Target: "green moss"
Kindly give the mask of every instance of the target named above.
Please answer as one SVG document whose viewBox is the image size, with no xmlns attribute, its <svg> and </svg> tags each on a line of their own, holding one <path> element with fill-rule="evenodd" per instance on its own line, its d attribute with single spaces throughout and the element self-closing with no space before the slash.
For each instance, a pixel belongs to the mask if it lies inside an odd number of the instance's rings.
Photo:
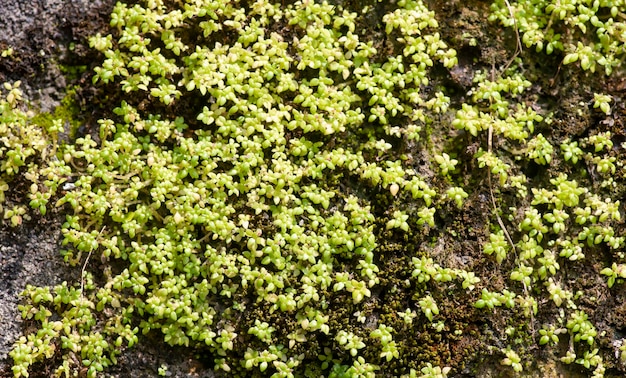
<svg viewBox="0 0 626 378">
<path fill-rule="evenodd" d="M 218 368 L 237 374 L 268 369 L 281 376 L 300 371 L 326 349 L 341 351 L 323 369 L 368 375 L 400 356 L 390 340 L 371 345 L 366 360 L 361 351 L 372 337 L 366 329 L 332 321 L 327 307 L 348 302 L 355 312 L 372 301 L 372 292 L 379 285 L 376 228 L 371 197 L 354 195 L 374 187 L 386 197 L 413 195 L 420 206 L 410 211 L 420 219 L 409 226 L 408 215 L 399 213 L 399 228 L 410 235 L 410 228 L 434 227 L 433 191 L 422 177 L 389 152 L 392 138 L 416 138 L 419 128 L 389 127 L 390 122 L 410 119 L 419 125 L 447 105 L 448 99 L 440 96 L 431 105 L 420 90 L 434 61 L 451 67 L 456 55 L 439 38 L 435 18 L 421 2 L 408 2 L 383 17 L 388 33 L 406 40 L 395 45 L 393 57 L 380 56 L 372 44 L 354 31 L 357 14 L 325 3 L 303 2 L 285 8 L 259 0 L 249 11 L 233 3 L 188 4 L 185 13 L 169 10 L 158 2 L 149 2 L 146 8 L 117 4 L 111 24 L 122 31 L 122 37 L 95 36 L 90 44 L 104 53 L 106 60 L 96 71 L 94 82 L 112 82 L 133 95 L 114 110 L 115 118 L 100 120 L 100 141 L 93 141 L 88 134 L 59 152 L 79 177 L 58 204 L 68 204 L 73 211 L 63 228 L 66 261 L 78 265 L 95 253 L 102 259 L 123 259 L 127 268 L 98 289 L 80 291 L 98 312 L 113 313 L 118 321 L 84 327 L 70 349 L 90 353 L 86 344 L 97 328 L 98 338 L 112 345 L 129 310 L 142 314 L 141 331 L 159 330 L 168 344 L 209 348 Z M 182 103 L 192 104 L 195 96 L 204 100 L 178 113 L 148 114 L 138 106 L 147 100 L 156 109 Z M 271 336 L 270 345 L 256 339 L 257 319 L 273 320 L 268 326 L 284 330 Z M 19 346 L 13 355 L 20 372 L 30 364 Z M 108 363 L 114 360 L 116 352 L 103 347 L 95 358 Z M 144 35 L 158 35 L 165 48 L 157 50 Z M 201 35 L 207 40 L 196 46 L 182 43 Z M 276 21 L 286 25 L 282 35 L 270 30 Z M 61 371 L 73 362 L 63 349 Z M 215 8 L 217 18 L 205 19 L 206 6 Z M 43 126 L 53 118 L 42 114 L 34 120 Z M 57 109 L 58 114 L 73 110 L 71 101 Z M 238 323 L 241 312 L 259 314 Z M 91 372 L 99 371 L 105 364 L 89 366 Z M 125 289 L 132 289 L 136 297 L 123 295 Z M 60 313 L 65 322 L 71 322 L 69 313 Z M 408 21 L 415 17 L 423 21 L 417 25 Z M 54 337 L 69 337 L 66 329 Z M 376 203 L 377 212 L 387 210 Z M 48 311 L 38 320 L 47 321 Z"/>
<path fill-rule="evenodd" d="M 508 2 L 501 0 L 496 0 L 491 7 L 493 12 L 489 19 L 493 21 L 497 20 L 506 27 L 513 27 L 519 32 L 522 44 L 527 48 L 534 47 L 537 52 L 544 52 L 548 54 L 566 52 L 563 63 L 567 65 L 578 61 L 582 69 L 594 72 L 598 66 L 603 69 L 606 75 L 610 75 L 615 67 L 619 66 L 621 58 L 624 53 L 624 42 L 620 34 L 625 25 L 622 21 L 624 3 L 622 1 L 610 2 L 560 1 L 548 1 L 540 3 L 525 0 Z"/>
<path fill-rule="evenodd" d="M 87 71 L 88 67 L 89 66 L 83 65 L 60 65 L 59 67 L 62 73 L 66 76 L 68 80 L 72 81 L 78 79 L 81 75 Z"/>
<path fill-rule="evenodd" d="M 10 224 L 15 227 L 22 224 L 23 219 L 30 220 L 30 215 L 23 204 L 29 200 L 32 207 L 38 210 L 42 214 L 46 213 L 46 205 L 58 187 L 65 179 L 56 173 L 66 174 L 67 170 L 55 158 L 58 145 L 58 138 L 63 129 L 61 120 L 51 118 L 46 122 L 40 123 L 40 117 L 47 118 L 51 115 L 36 115 L 31 111 L 24 110 L 25 106 L 22 102 L 22 93 L 19 88 L 21 83 L 18 81 L 14 83 L 4 83 L 3 88 L 6 92 L 0 100 L 0 212 L 5 220 L 10 220 Z M 26 193 L 14 189 L 24 186 L 29 187 Z M 11 198 L 9 203 L 5 203 L 7 197 Z"/>
<path fill-rule="evenodd" d="M 32 123 L 40 126 L 46 128 L 50 127 L 55 120 L 61 120 L 70 127 L 66 131 L 69 135 L 69 139 L 74 139 L 77 131 L 81 124 L 81 122 L 78 118 L 81 113 L 81 111 L 75 100 L 75 98 L 77 87 L 71 87 L 66 89 L 66 94 L 61 101 L 60 105 L 54 108 L 53 113 L 36 113 L 31 120 Z"/>
<path fill-rule="evenodd" d="M 120 352 L 141 340 L 140 333 L 159 332 L 166 343 L 193 348 L 213 360 L 215 368 L 236 376 L 372 376 L 383 371 L 397 376 L 445 376 L 450 370 L 458 374 L 478 349 L 498 354 L 503 364 L 519 373 L 542 336 L 538 329 L 564 329 L 551 335 L 552 344 L 571 339 L 563 363 L 578 363 L 601 374 L 611 353 L 598 353 L 597 328 L 585 303 L 587 288 L 567 273 L 589 258 L 588 270 L 603 264 L 600 249 L 619 259 L 625 238 L 619 234 L 620 204 L 612 195 L 624 177 L 615 176 L 620 165 L 611 133 L 595 133 L 575 139 L 555 140 L 550 128 L 549 110 L 534 98 L 519 59 L 502 72 L 477 72 L 467 97 L 455 104 L 441 91 L 431 91 L 432 76 L 456 65 L 456 53 L 441 38 L 435 16 L 420 0 L 392 3 L 365 15 L 324 2 L 304 1 L 285 6 L 261 0 L 243 5 L 238 2 L 187 2 L 181 10 L 153 0 L 131 6 L 119 2 L 112 15 L 113 34 L 94 36 L 89 43 L 103 54 L 103 63 L 95 69 L 94 83 L 106 83 L 125 98 L 99 124 L 99 139 L 87 135 L 59 146 L 48 165 L 31 167 L 31 205 L 43 212 L 62 184 L 68 182 L 57 205 L 65 206 L 66 220 L 62 228 L 65 260 L 81 269 L 81 281 L 51 288 L 27 287 L 21 314 L 41 327 L 17 341 L 12 352 L 15 376 L 25 376 L 33 363 L 56 357 L 57 373 L 69 375 L 86 368 L 91 377 L 115 362 Z M 55 113 L 30 116 L 31 122 L 54 135 L 62 119 L 76 128 L 78 109 L 69 94 Z M 374 16 L 388 39 L 383 43 L 355 27 Z M 588 274 L 608 277 L 611 287 L 625 278 L 621 264 L 611 261 L 610 268 Z M 118 268 L 95 283 L 90 275 L 95 260 L 109 265 L 112 259 Z M 595 94 L 599 114 L 610 114 L 607 97 Z M 59 344 L 57 351 L 39 346 Z"/>
</svg>

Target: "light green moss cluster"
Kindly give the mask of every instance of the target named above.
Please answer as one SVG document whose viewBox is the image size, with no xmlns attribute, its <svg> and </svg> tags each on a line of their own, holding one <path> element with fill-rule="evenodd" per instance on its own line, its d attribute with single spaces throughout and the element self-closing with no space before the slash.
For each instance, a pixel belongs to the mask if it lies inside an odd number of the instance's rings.
<svg viewBox="0 0 626 378">
<path fill-rule="evenodd" d="M 493 208 L 497 215 L 507 220 L 506 226 L 502 221 L 494 222 L 487 242 L 483 244 L 483 252 L 505 268 L 510 280 L 505 289 L 494 292 L 484 288 L 481 297 L 475 304 L 476 308 L 492 310 L 503 306 L 527 318 L 532 325 L 535 318 L 545 305 L 564 309 L 546 323 L 539 343 L 557 342 L 567 333 L 572 341 L 563 362 L 570 363 L 575 362 L 595 371 L 595 376 L 602 376 L 605 368 L 596 343 L 597 330 L 575 302 L 586 295 L 567 283 L 567 274 L 561 271 L 568 265 L 584 260 L 586 253 L 596 253 L 600 247 L 615 255 L 619 254 L 624 245 L 624 236 L 617 235 L 615 231 L 621 220 L 620 201 L 611 198 L 611 193 L 617 184 L 613 176 L 616 170 L 611 132 L 598 133 L 573 142 L 566 140 L 560 145 L 561 157 L 549 140 L 535 130 L 546 124 L 544 118 L 526 105 L 515 101 L 530 84 L 514 68 L 495 81 L 477 74 L 471 102 L 462 105 L 451 125 L 469 133 L 472 138 L 486 136 L 474 156 L 479 167 L 490 170 L 487 174 L 495 177 L 491 189 L 495 202 L 500 202 L 503 195 L 513 193 L 518 201 L 507 200 L 507 209 Z M 557 172 L 548 176 L 550 185 L 545 187 L 536 184 L 519 169 L 526 165 L 548 166 L 556 159 L 562 167 L 572 163 L 571 173 Z M 515 371 L 521 371 L 523 367 L 517 353 L 509 348 L 504 351 L 503 364 L 512 366 Z M 609 277 L 609 287 L 624 276 L 620 265 L 614 263 L 612 268 L 605 268 L 601 273 Z M 524 350 L 527 346 L 520 342 L 516 347 Z M 590 174 L 596 185 L 591 185 Z"/>
<path fill-rule="evenodd" d="M 548 54 L 561 51 L 567 53 L 562 63 L 567 64 L 579 62 L 582 69 L 595 72 L 597 65 L 608 75 L 621 63 L 626 47 L 623 34 L 626 27 L 624 9 L 626 3 L 622 0 L 613 1 L 595 0 L 561 0 L 541 1 L 527 0 L 515 1 L 495 0 L 491 7 L 490 21 L 498 20 L 504 26 L 514 28 L 518 31 L 523 45 L 527 48 L 535 47 L 536 52 L 544 51 Z"/>
<path fill-rule="evenodd" d="M 457 55 L 440 37 L 435 16 L 422 1 L 399 1 L 355 12 L 323 2 L 304 0 L 286 6 L 268 1 L 147 1 L 131 6 L 118 2 L 111 17 L 112 34 L 94 36 L 89 43 L 105 57 L 95 70 L 94 83 L 106 83 L 125 94 L 109 118 L 99 120 L 98 135 L 86 135 L 57 147 L 58 120 L 46 131 L 35 125 L 33 144 L 26 151 L 20 130 L 31 116 L 18 110 L 19 89 L 8 85 L 9 95 L 0 104 L 0 126 L 9 129 L 0 157 L 11 178 L 36 158 L 47 163 L 28 166 L 27 179 L 33 182 L 29 202 L 43 213 L 53 197 L 68 212 L 62 228 L 65 260 L 81 269 L 81 282 L 53 287 L 26 287 L 22 315 L 40 327 L 17 341 L 11 353 L 15 377 L 27 376 L 37 362 L 54 363 L 58 377 L 85 371 L 93 377 L 115 362 L 123 349 L 142 341 L 140 334 L 160 335 L 168 344 L 192 347 L 212 359 L 216 369 L 237 376 L 371 377 L 380 374 L 413 377 L 444 377 L 460 368 L 437 354 L 440 344 L 461 339 L 467 330 L 486 351 L 501 355 L 501 363 L 520 373 L 529 365 L 528 353 L 538 344 L 559 351 L 559 343 L 569 341 L 562 363 L 578 363 L 602 377 L 610 355 L 600 350 L 601 328 L 584 309 L 592 295 L 566 272 L 601 252 L 609 256 L 606 266 L 588 268 L 611 287 L 626 280 L 620 201 L 612 195 L 624 183 L 623 166 L 611 132 L 593 132 L 584 137 L 555 140 L 550 131 L 553 116 L 527 96 L 532 84 L 517 61 L 504 71 L 478 72 L 462 103 L 453 106 L 446 90 L 432 84 L 433 67 L 453 68 Z M 544 4 L 494 1 L 492 17 L 520 30 L 524 44 L 543 50 L 565 49 L 567 63 L 580 60 L 582 69 L 594 70 L 597 63 L 610 73 L 621 53 L 615 32 L 599 30 L 613 22 L 580 16 L 606 8 L 613 17 L 622 14 L 603 2 Z M 595 26 L 605 58 L 588 57 L 557 37 L 550 27 L 575 21 L 585 36 L 587 22 Z M 463 245 L 458 235 L 478 234 L 475 261 L 496 277 L 481 277 L 436 248 Z M 503 335 L 495 342 L 462 322 L 495 317 Z M 582 111 L 610 115 L 612 97 L 595 93 Z M 481 216 L 470 226 L 452 217 Z M 19 225 L 18 214 L 4 215 Z M 424 138 L 426 130 L 438 140 Z M 378 28 L 367 23 L 379 19 Z"/>
<path fill-rule="evenodd" d="M 79 287 L 27 288 L 23 316 L 40 321 L 42 330 L 18 340 L 12 353 L 15 376 L 26 376 L 30 365 L 55 354 L 39 344 L 57 343 L 62 360 L 56 372 L 61 375 L 86 367 L 90 377 L 115 361 L 120 347 L 133 345 L 139 332 L 160 331 L 166 343 L 203 348 L 213 355 L 216 368 L 238 374 L 255 371 L 283 378 L 296 375 L 369 376 L 400 355 L 391 327 L 379 322 L 376 332 L 360 326 L 351 331 L 339 328 L 329 309 L 347 300 L 356 309 L 370 301 L 379 281 L 376 224 L 368 191 L 382 187 L 386 196 L 413 196 L 418 207 L 398 216 L 403 232 L 434 225 L 436 191 L 404 161 L 391 159 L 391 142 L 415 141 L 433 113 L 445 111 L 449 100 L 440 92 L 431 99 L 421 93 L 434 62 L 449 67 L 456 63 L 455 54 L 439 37 L 435 17 L 420 1 L 401 1 L 396 10 L 382 17 L 394 54 L 380 54 L 371 40 L 354 33 L 357 15 L 325 3 L 299 2 L 285 8 L 262 0 L 245 5 L 237 2 L 187 1 L 178 9 L 168 9 L 160 0 L 130 7 L 118 2 L 110 24 L 117 29 L 116 35 L 95 36 L 90 44 L 106 56 L 93 81 L 114 82 L 134 100 L 115 108 L 116 119 L 100 119 L 99 139 L 84 135 L 59 153 L 74 173 L 56 172 L 58 180 L 71 177 L 71 187 L 58 203 L 72 209 L 63 227 L 66 261 L 83 267 L 83 283 Z M 150 114 L 130 104 L 144 100 L 169 106 L 187 102 L 201 104 L 178 116 Z M 88 272 L 111 260 L 124 260 L 125 269 L 116 274 L 106 267 L 101 284 L 91 284 Z M 425 309 L 428 320 L 438 313 L 434 302 Z M 458 190 L 451 194 L 459 207 L 464 197 Z M 263 314 L 247 328 L 250 314 Z M 131 320 L 136 313 L 143 319 L 137 328 Z M 327 363 L 311 365 L 324 355 Z M 53 322 L 53 311 L 62 318 Z"/>
<path fill-rule="evenodd" d="M 18 178 L 25 181 L 20 184 L 29 186 L 28 198 L 32 207 L 39 210 L 44 215 L 46 211 L 46 205 L 51 195 L 64 180 L 51 172 L 63 171 L 59 166 L 55 155 L 58 141 L 59 134 L 63 132 L 63 121 L 55 118 L 46 124 L 38 123 L 33 112 L 25 110 L 19 81 L 12 83 L 4 83 L 2 96 L 0 100 L 0 212 L 5 220 L 14 226 L 20 225 L 24 219 L 30 219 L 26 206 L 20 203 L 18 198 L 7 198 L 7 194 L 12 192 L 9 188 L 18 186 Z"/>
</svg>

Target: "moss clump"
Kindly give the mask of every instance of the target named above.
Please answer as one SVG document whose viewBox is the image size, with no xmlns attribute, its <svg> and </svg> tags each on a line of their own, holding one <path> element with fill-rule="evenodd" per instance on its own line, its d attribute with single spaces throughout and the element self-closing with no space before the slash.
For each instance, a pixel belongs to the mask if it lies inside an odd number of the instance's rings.
<svg viewBox="0 0 626 378">
<path fill-rule="evenodd" d="M 54 110 L 50 113 L 34 113 L 30 123 L 37 125 L 46 129 L 50 128 L 56 122 L 62 121 L 63 130 L 59 136 L 63 139 L 67 139 L 71 140 L 75 139 L 77 131 L 81 124 L 77 117 L 81 112 L 80 108 L 75 99 L 78 87 L 74 86 L 67 89 L 66 94 L 61 101 L 60 105 L 54 108 Z"/>
<path fill-rule="evenodd" d="M 564 64 L 579 62 L 581 69 L 593 72 L 599 67 L 609 76 L 619 65 L 625 50 L 624 40 L 622 34 L 625 27 L 623 9 L 625 5 L 623 1 L 551 1 L 537 2 L 526 0 L 508 2 L 501 0 L 495 0 L 491 7 L 493 12 L 490 16 L 491 21 L 499 20 L 503 26 L 515 28 L 519 32 L 522 44 L 527 48 L 534 47 L 537 52 L 554 53 L 565 52 Z"/>
<path fill-rule="evenodd" d="M 390 53 L 381 54 L 370 40 L 355 31 L 356 14 L 327 3 L 299 2 L 285 8 L 269 2 L 186 2 L 182 7 L 169 7 L 157 0 L 130 7 L 119 2 L 112 15 L 113 35 L 92 37 L 90 44 L 105 55 L 104 63 L 95 70 L 94 82 L 116 83 L 129 97 L 114 110 L 114 118 L 100 120 L 99 139 L 86 135 L 59 152 L 73 173 L 57 175 L 71 179 L 71 188 L 57 204 L 66 204 L 70 213 L 63 227 L 66 261 L 82 266 L 85 283 L 98 260 L 106 264 L 100 284 L 55 288 L 41 296 L 42 287 L 26 289 L 31 301 L 23 307 L 24 315 L 48 327 L 53 311 L 62 317 L 45 336 L 62 344 L 58 350 L 41 353 L 32 345 L 41 341 L 40 332 L 21 339 L 12 352 L 16 375 L 25 375 L 30 364 L 44 358 L 59 357 L 58 375 L 86 365 L 91 376 L 115 361 L 120 346 L 133 344 L 137 333 L 161 332 L 166 343 L 202 348 L 212 355 L 216 368 L 242 375 L 274 373 L 276 377 L 295 374 L 369 376 L 401 356 L 394 329 L 378 321 L 348 327 L 353 312 L 375 315 L 381 260 L 376 231 L 389 222 L 375 219 L 374 211 L 388 212 L 372 201 L 371 189 L 387 197 L 415 197 L 414 207 L 400 217 L 399 232 L 433 226 L 438 193 L 414 170 L 390 151 L 393 145 L 419 147 L 420 130 L 435 113 L 445 111 L 449 100 L 442 93 L 430 94 L 422 90 L 428 83 L 428 72 L 435 63 L 448 67 L 456 63 L 455 55 L 438 36 L 435 16 L 419 1 L 403 1 L 380 20 L 393 40 Z M 347 318 L 335 319 L 330 310 L 341 305 L 351 309 Z M 124 261 L 121 273 L 106 268 L 111 260 Z M 397 366 L 397 374 L 410 374 L 410 368 Z M 89 321 L 76 324 L 77 313 Z M 81 354 L 79 365 L 72 356 Z"/>
<path fill-rule="evenodd" d="M 21 225 L 24 218 L 29 219 L 30 215 L 23 203 L 30 200 L 30 204 L 42 214 L 46 214 L 46 206 L 52 195 L 65 178 L 58 177 L 56 172 L 64 172 L 55 155 L 57 150 L 59 136 L 64 130 L 62 119 L 49 114 L 36 116 L 34 112 L 26 110 L 22 100 L 22 92 L 19 87 L 21 83 L 18 81 L 14 83 L 4 83 L 3 87 L 4 91 L 0 100 L 0 214 L 14 226 Z M 27 198 L 19 194 L 26 186 Z M 46 117 L 49 122 L 40 122 L 42 117 Z"/>
<path fill-rule="evenodd" d="M 60 183 L 67 182 L 59 202 L 67 213 L 63 229 L 66 261 L 81 268 L 81 281 L 52 288 L 27 287 L 21 314 L 41 327 L 17 341 L 12 352 L 15 376 L 26 376 L 34 363 L 52 359 L 60 376 L 83 370 L 95 377 L 147 333 L 162 335 L 165 343 L 191 347 L 211 360 L 214 368 L 236 376 L 373 376 L 382 372 L 396 376 L 444 377 L 451 371 L 459 372 L 475 350 L 496 355 L 500 363 L 518 373 L 527 369 L 536 344 L 555 349 L 563 364 L 577 363 L 601 377 L 616 352 L 605 345 L 623 345 L 606 339 L 593 310 L 598 298 L 579 273 L 612 287 L 625 280 L 621 204 L 614 194 L 623 192 L 623 150 L 613 132 L 594 132 L 561 140 L 552 129 L 554 115 L 547 102 L 538 100 L 520 59 L 503 63 L 505 69 L 475 72 L 473 86 L 454 107 L 447 91 L 434 85 L 432 77 L 456 66 L 456 53 L 441 40 L 435 15 L 420 1 L 400 1 L 363 9 L 361 14 L 325 2 L 301 1 L 285 6 L 267 1 L 188 1 L 175 3 L 152 0 L 131 6 L 119 2 L 111 16 L 112 34 L 94 36 L 89 43 L 105 56 L 92 78 L 122 93 L 125 99 L 100 121 L 98 132 L 59 147 L 52 164 L 36 171 L 49 197 L 33 197 L 30 204 L 43 210 Z M 577 111 L 610 116 L 613 97 L 589 92 L 589 103 Z M 370 30 L 386 36 L 382 41 L 356 29 L 365 20 L 377 22 Z M 495 1 L 493 18 L 503 18 L 501 4 Z M 567 351 L 557 349 L 568 341 Z"/>
</svg>

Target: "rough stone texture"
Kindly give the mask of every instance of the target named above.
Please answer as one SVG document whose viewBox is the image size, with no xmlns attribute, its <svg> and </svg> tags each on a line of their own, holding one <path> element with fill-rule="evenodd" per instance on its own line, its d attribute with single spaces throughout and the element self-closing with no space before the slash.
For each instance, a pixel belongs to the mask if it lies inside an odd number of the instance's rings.
<svg viewBox="0 0 626 378">
<path fill-rule="evenodd" d="M 58 249 L 60 234 L 60 222 L 54 221 L 40 224 L 26 225 L 16 229 L 4 227 L 0 230 L 0 330 L 0 365 L 8 363 L 8 354 L 13 343 L 21 335 L 21 319 L 17 306 L 19 302 L 19 294 L 27 284 L 40 285 L 55 285 L 72 276 L 72 272 L 67 269 L 60 256 Z"/>
<path fill-rule="evenodd" d="M 68 58 L 68 44 L 75 43 L 80 49 L 85 44 L 88 31 L 101 26 L 107 20 L 115 1 L 111 0 L 1 0 L 0 6 L 0 50 L 11 48 L 15 51 L 11 57 L 0 59 L 0 82 L 22 80 L 22 88 L 31 104 L 44 111 L 52 110 L 64 96 L 67 82 L 58 65 Z"/>
</svg>

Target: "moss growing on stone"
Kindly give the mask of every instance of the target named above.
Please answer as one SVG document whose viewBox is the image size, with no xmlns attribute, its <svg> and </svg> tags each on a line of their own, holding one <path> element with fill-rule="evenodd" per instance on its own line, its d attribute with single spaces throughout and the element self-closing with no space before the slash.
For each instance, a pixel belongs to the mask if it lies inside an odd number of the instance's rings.
<svg viewBox="0 0 626 378">
<path fill-rule="evenodd" d="M 81 270 L 81 281 L 51 287 L 26 287 L 21 313 L 40 327 L 17 341 L 12 352 L 15 376 L 27 376 L 34 363 L 50 360 L 60 376 L 84 370 L 95 377 L 149 332 L 160 334 L 166 343 L 194 348 L 228 376 L 298 376 L 367 377 L 377 375 L 440 377 L 459 372 L 481 352 L 499 355 L 501 363 L 517 373 L 526 370 L 536 344 L 551 348 L 569 342 L 562 364 L 578 363 L 601 377 L 613 351 L 599 350 L 607 343 L 589 305 L 595 299 L 567 270 L 578 269 L 613 286 L 624 280 L 621 204 L 613 195 L 623 184 L 622 150 L 613 147 L 614 134 L 605 132 L 561 140 L 551 133 L 552 112 L 534 98 L 521 60 L 511 60 L 502 71 L 476 71 L 469 93 L 455 96 L 432 79 L 457 67 L 456 52 L 440 37 L 436 15 L 421 1 L 397 1 L 359 9 L 306 0 L 287 5 L 265 1 L 146 1 L 133 5 L 118 3 L 111 17 L 112 34 L 94 36 L 89 43 L 104 56 L 92 79 L 116 89 L 124 98 L 99 125 L 97 132 L 58 146 L 59 119 L 74 108 L 67 102 L 55 115 L 17 116 L 18 122 L 31 118 L 43 135 L 33 153 L 49 163 L 30 167 L 30 205 L 43 213 L 56 193 L 67 214 L 63 227 L 64 259 Z M 583 112 L 611 113 L 610 97 L 596 93 Z M 10 118 L 17 108 L 7 96 L 2 115 Z M 15 159 L 4 162 L 14 175 L 22 169 Z M 493 19 L 503 19 L 502 5 L 495 1 Z M 357 29 L 375 18 L 370 35 Z M 594 263 L 581 267 L 584 258 Z"/>
</svg>

